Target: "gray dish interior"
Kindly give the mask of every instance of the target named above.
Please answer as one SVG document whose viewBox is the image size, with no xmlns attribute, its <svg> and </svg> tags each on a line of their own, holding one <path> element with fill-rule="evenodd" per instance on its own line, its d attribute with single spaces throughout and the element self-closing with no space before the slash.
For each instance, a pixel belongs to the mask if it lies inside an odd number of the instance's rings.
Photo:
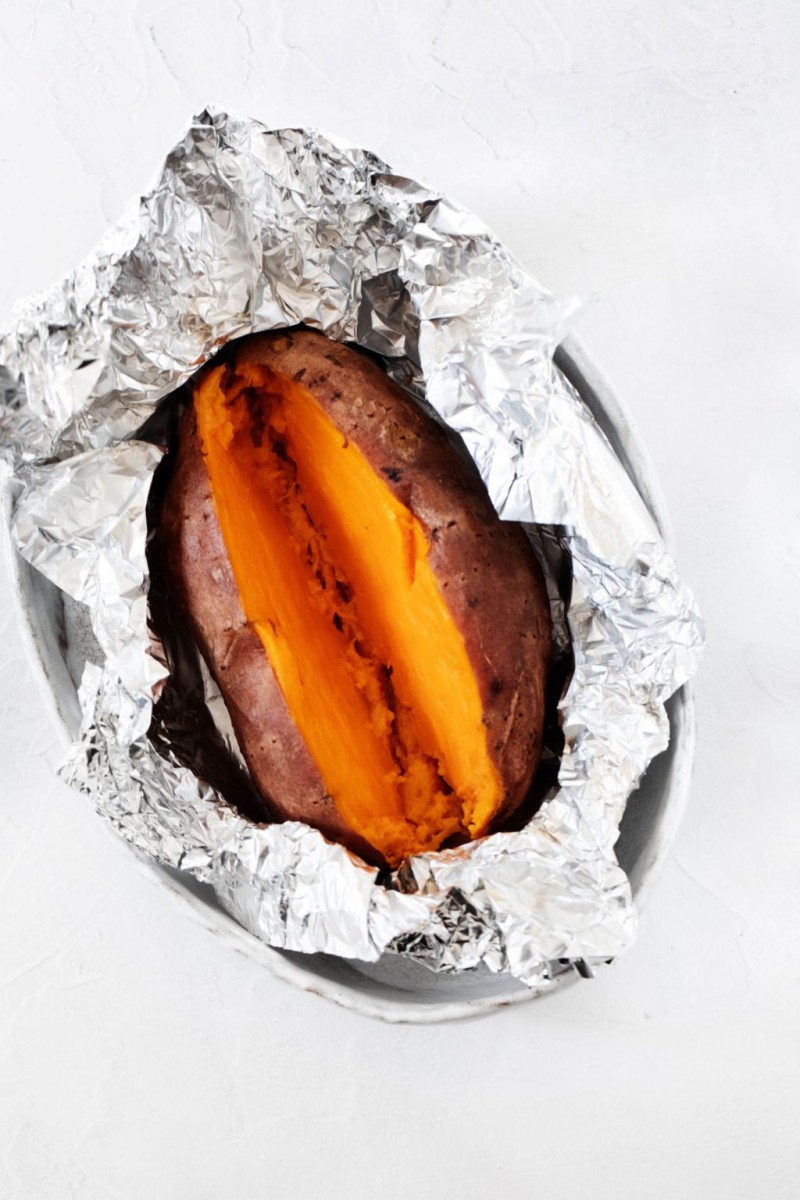
<svg viewBox="0 0 800 1200">
<path fill-rule="evenodd" d="M 351 962 L 325 955 L 303 955 L 264 946 L 236 925 L 218 904 L 212 888 L 184 874 L 146 861 L 146 865 L 209 927 L 229 934 L 237 948 L 264 961 L 273 972 L 346 1005 L 386 1019 L 427 1020 L 461 1016 L 529 998 L 537 994 L 513 980 L 481 968 L 451 976 L 433 974 L 418 964 L 388 953 L 377 963 Z M 641 908 L 674 835 L 686 801 L 694 747 L 694 713 L 690 690 L 684 686 L 667 705 L 672 737 L 668 749 L 654 760 L 629 803 L 621 827 L 617 853 Z M 67 740 L 74 738 L 81 724 L 77 690 L 85 662 L 100 660 L 85 608 L 66 596 L 12 551 L 12 569 L 17 581 L 20 606 L 32 656 L 44 676 L 46 694 L 55 718 Z M 594 415 L 655 518 L 667 541 L 671 541 L 668 521 L 654 474 L 637 440 L 628 415 L 598 375 L 578 343 L 570 338 L 560 347 L 555 360 Z M 562 979 L 575 978 L 573 969 L 565 969 Z"/>
</svg>

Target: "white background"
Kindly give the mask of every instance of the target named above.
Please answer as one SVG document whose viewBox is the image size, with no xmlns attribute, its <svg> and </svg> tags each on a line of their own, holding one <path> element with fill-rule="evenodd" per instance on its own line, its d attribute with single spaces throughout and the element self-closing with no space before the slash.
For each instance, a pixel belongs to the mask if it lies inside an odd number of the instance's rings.
<svg viewBox="0 0 800 1200">
<path fill-rule="evenodd" d="M 474 1022 L 427 1028 L 382 1026 L 282 984 L 189 921 L 77 797 L 53 779 L 61 751 L 23 656 L 5 568 L 0 578 L 0 1196 L 40 1200 L 137 1198 L 592 1197 L 795 1198 L 800 1192 L 800 804 L 798 798 L 800 487 L 799 7 L 791 0 L 539 0 L 311 3 L 204 0 L 5 0 L 0 6 L 2 313 L 73 266 L 150 176 L 193 112 L 212 102 L 275 124 L 317 124 L 378 152 L 398 170 L 431 181 L 476 211 L 551 290 L 595 297 L 577 331 L 631 409 L 659 473 L 674 520 L 680 564 L 708 619 L 709 645 L 699 684 L 700 746 L 690 808 L 633 950 L 593 982 Z"/>
</svg>

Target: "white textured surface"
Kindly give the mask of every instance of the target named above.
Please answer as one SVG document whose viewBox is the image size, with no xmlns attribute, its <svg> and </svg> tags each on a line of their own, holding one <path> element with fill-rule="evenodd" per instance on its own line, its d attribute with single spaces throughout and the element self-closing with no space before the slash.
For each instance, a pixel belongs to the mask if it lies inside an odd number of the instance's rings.
<svg viewBox="0 0 800 1200">
<path fill-rule="evenodd" d="M 427 178 L 474 208 L 553 290 L 598 295 L 578 333 L 631 407 L 671 505 L 682 569 L 697 592 L 711 631 L 699 692 L 700 748 L 692 805 L 633 952 L 594 981 L 475 1023 L 429 1028 L 381 1026 L 286 987 L 206 934 L 151 883 L 81 800 L 52 779 L 59 750 L 23 657 L 5 569 L 0 589 L 0 1196 L 45 1199 L 398 1196 L 686 1197 L 787 1200 L 800 1190 L 798 785 L 789 773 L 800 708 L 800 654 L 794 630 L 800 590 L 800 387 L 799 84 L 800 12 L 792 0 L 543 1 L 315 3 L 8 0 L 0 5 L 0 82 L 4 119 L 0 312 L 69 269 L 147 179 L 192 112 L 211 101 L 277 124 L 318 124 L 379 152 L 399 170 Z"/>
</svg>

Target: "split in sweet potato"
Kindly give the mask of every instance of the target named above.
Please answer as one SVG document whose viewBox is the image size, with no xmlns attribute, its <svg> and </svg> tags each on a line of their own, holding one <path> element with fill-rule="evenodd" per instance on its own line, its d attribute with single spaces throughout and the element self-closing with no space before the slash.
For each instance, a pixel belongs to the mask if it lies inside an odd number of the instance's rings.
<svg viewBox="0 0 800 1200">
<path fill-rule="evenodd" d="M 245 617 L 258 635 L 294 721 L 343 820 L 391 865 L 455 837 L 485 833 L 503 800 L 504 788 L 489 751 L 480 690 L 464 639 L 449 610 L 446 595 L 428 561 L 430 538 L 420 519 L 401 502 L 356 445 L 341 433 L 312 394 L 299 382 L 254 362 L 241 362 L 234 371 L 223 365 L 206 372 L 194 389 L 196 418 L 216 511 Z"/>
</svg>

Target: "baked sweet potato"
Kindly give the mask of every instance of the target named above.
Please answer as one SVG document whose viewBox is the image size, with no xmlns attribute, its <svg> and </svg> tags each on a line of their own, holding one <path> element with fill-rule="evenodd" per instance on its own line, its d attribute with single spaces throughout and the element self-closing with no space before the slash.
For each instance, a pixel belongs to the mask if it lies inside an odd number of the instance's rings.
<svg viewBox="0 0 800 1200">
<path fill-rule="evenodd" d="M 180 428 L 176 461 L 161 514 L 160 535 L 172 591 L 222 692 L 252 778 L 278 818 L 303 820 L 375 863 L 396 865 L 409 855 L 487 833 L 502 824 L 524 800 L 540 757 L 550 642 L 549 608 L 540 570 L 521 528 L 498 519 L 474 465 L 443 429 L 366 357 L 309 330 L 254 335 L 229 346 L 222 358 L 200 373 Z"/>
</svg>

